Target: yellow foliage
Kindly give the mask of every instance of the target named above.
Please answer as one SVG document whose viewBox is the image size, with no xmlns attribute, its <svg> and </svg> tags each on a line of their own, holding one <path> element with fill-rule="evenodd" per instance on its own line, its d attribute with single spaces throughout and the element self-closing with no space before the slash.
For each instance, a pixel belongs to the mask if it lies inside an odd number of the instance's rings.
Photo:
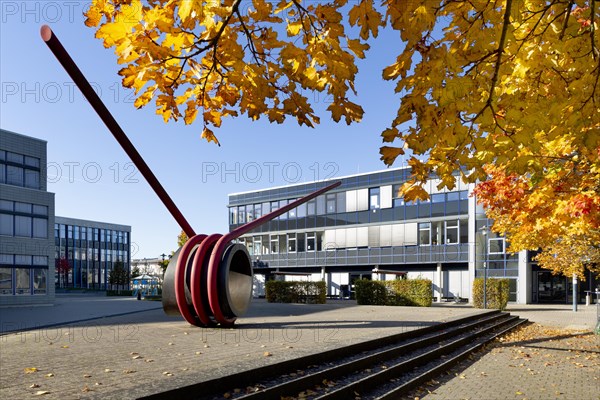
<svg viewBox="0 0 600 400">
<path fill-rule="evenodd" d="M 582 239 L 594 249 L 599 245 L 600 151 L 600 8 L 595 0 L 560 1 L 432 1 L 360 0 L 351 4 L 344 0 L 312 3 L 295 1 L 237 0 L 93 0 L 85 15 L 85 25 L 96 28 L 96 37 L 116 53 L 124 86 L 136 91 L 135 107 L 143 107 L 152 102 L 165 122 L 182 118 L 187 125 L 201 118 L 204 139 L 219 143 L 210 127 L 220 127 L 225 117 L 243 114 L 254 120 L 264 117 L 279 124 L 292 117 L 301 125 L 312 127 L 320 122 L 306 93 L 322 92 L 332 99 L 327 109 L 334 121 L 360 122 L 365 111 L 354 100 L 358 58 L 368 58 L 369 41 L 376 39 L 383 26 L 397 31 L 401 40 L 385 44 L 396 55 L 394 63 L 382 69 L 382 79 L 395 82 L 395 92 L 401 96 L 399 107 L 382 134 L 381 160 L 389 166 L 408 148 L 414 156 L 408 160 L 414 174 L 404 193 L 408 198 L 427 196 L 419 187 L 434 173 L 443 187 L 452 188 L 457 174 L 466 182 L 509 182 L 503 177 L 517 177 L 523 191 L 518 201 L 503 201 L 490 191 L 488 215 L 496 221 L 496 228 L 507 235 L 512 249 L 535 248 L 558 252 L 567 249 L 582 254 L 572 243 Z M 550 259 L 541 256 L 540 263 L 551 265 Z"/>
</svg>

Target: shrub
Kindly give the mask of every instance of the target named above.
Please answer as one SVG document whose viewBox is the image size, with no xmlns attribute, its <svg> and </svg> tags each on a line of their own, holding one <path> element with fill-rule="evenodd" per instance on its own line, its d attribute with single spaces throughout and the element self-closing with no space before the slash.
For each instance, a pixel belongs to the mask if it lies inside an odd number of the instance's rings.
<svg viewBox="0 0 600 400">
<path fill-rule="evenodd" d="M 509 295 L 509 278 L 488 278 L 486 284 L 487 309 L 495 309 L 504 310 L 507 306 Z M 483 294 L 484 278 L 476 278 L 473 283 L 473 303 L 475 308 L 483 308 Z"/>
<path fill-rule="evenodd" d="M 268 302 L 275 303 L 299 303 L 322 304 L 326 304 L 326 285 L 324 281 L 312 282 L 288 281 L 266 281 L 266 298 Z"/>
<path fill-rule="evenodd" d="M 381 305 L 404 306 L 418 306 L 427 307 L 431 306 L 433 295 L 431 281 L 426 279 L 399 280 L 387 281 L 375 281 L 362 279 L 355 281 L 356 300 L 359 305 Z"/>
</svg>

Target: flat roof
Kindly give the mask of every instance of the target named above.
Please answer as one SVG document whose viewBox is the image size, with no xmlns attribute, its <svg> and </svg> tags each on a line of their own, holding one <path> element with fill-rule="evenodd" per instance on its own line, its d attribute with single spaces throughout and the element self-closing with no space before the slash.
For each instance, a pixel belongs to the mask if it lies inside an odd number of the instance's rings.
<svg viewBox="0 0 600 400">
<path fill-rule="evenodd" d="M 4 129 L 5 128 L 0 128 L 0 132 L 6 133 L 21 137 L 26 139 L 39 141 L 47 144 L 48 143 L 46 140 L 31 136 L 19 133 Z"/>
<path fill-rule="evenodd" d="M 301 183 L 297 183 L 285 185 L 271 187 L 263 189 L 259 189 L 233 193 L 228 194 L 228 196 L 234 196 L 262 192 L 279 189 L 286 188 L 299 187 L 319 183 L 330 182 L 345 179 L 374 174 L 386 172 L 402 170 L 408 169 L 411 167 L 400 167 L 396 168 L 389 168 L 381 170 L 374 171 L 349 175 L 338 177 L 334 177 L 321 180 Z"/>
</svg>

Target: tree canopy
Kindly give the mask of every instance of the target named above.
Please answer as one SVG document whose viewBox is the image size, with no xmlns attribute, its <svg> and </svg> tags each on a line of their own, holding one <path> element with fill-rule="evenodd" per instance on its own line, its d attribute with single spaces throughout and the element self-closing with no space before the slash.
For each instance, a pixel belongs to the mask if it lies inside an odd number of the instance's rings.
<svg viewBox="0 0 600 400">
<path fill-rule="evenodd" d="M 219 143 L 212 129 L 220 126 L 224 117 L 241 115 L 281 123 L 290 116 L 301 125 L 314 126 L 320 122 L 305 92 L 326 92 L 333 100 L 327 109 L 334 121 L 359 122 L 364 112 L 356 100 L 357 59 L 368 57 L 369 42 L 375 40 L 382 28 L 397 31 L 399 41 L 387 44 L 397 55 L 396 61 L 382 70 L 382 79 L 394 82 L 400 105 L 382 134 L 381 159 L 389 166 L 408 149 L 413 175 L 401 190 L 409 200 L 428 196 L 421 186 L 434 173 L 441 179 L 440 188 L 454 189 L 457 173 L 464 182 L 482 182 L 476 196 L 490 210 L 488 215 L 496 221 L 495 229 L 507 235 L 513 251 L 542 247 L 548 262 L 559 253 L 556 246 L 586 243 L 588 249 L 597 249 L 600 241 L 600 45 L 598 30 L 600 6 L 596 0 L 381 0 L 332 0 L 317 2 L 249 0 L 94 0 L 86 14 L 88 26 L 97 27 L 96 35 L 106 47 L 115 49 L 124 86 L 136 90 L 136 108 L 153 102 L 165 121 L 182 119 L 189 124 L 200 118 L 205 139 Z"/>
</svg>

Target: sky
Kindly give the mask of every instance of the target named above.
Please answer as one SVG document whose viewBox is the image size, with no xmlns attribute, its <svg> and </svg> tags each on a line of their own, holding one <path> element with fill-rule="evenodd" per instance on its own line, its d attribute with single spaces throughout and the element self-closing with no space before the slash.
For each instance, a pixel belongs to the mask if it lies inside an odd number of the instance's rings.
<svg viewBox="0 0 600 400">
<path fill-rule="evenodd" d="M 83 11 L 89 6 L 89 1 L 22 1 L 0 0 L 0 128 L 48 141 L 48 191 L 55 193 L 55 215 L 128 225 L 132 227 L 132 258 L 152 258 L 175 250 L 180 228 L 83 97 L 40 37 L 40 26 L 48 24 L 87 78 L 176 204 L 197 233 L 225 233 L 228 229 L 227 194 L 386 169 L 378 154 L 381 143 L 380 132 L 387 127 L 397 110 L 399 99 L 393 92 L 394 84 L 381 79 L 381 69 L 392 63 L 402 48 L 398 33 L 385 31 L 374 41 L 365 61 L 361 60 L 356 85 L 365 115 L 359 124 L 334 123 L 324 110 L 327 105 L 323 95 L 310 95 L 322 121 L 316 128 L 299 127 L 295 120 L 289 119 L 281 125 L 241 117 L 224 119 L 222 127 L 215 130 L 221 144 L 221 148 L 200 138 L 202 123 L 187 126 L 182 122 L 165 124 L 152 105 L 138 111 L 134 106 L 131 91 L 122 87 L 113 50 L 104 48 L 101 41 L 94 38 L 95 30 L 84 25 Z M 402 166 L 399 158 L 394 167 Z"/>
</svg>

